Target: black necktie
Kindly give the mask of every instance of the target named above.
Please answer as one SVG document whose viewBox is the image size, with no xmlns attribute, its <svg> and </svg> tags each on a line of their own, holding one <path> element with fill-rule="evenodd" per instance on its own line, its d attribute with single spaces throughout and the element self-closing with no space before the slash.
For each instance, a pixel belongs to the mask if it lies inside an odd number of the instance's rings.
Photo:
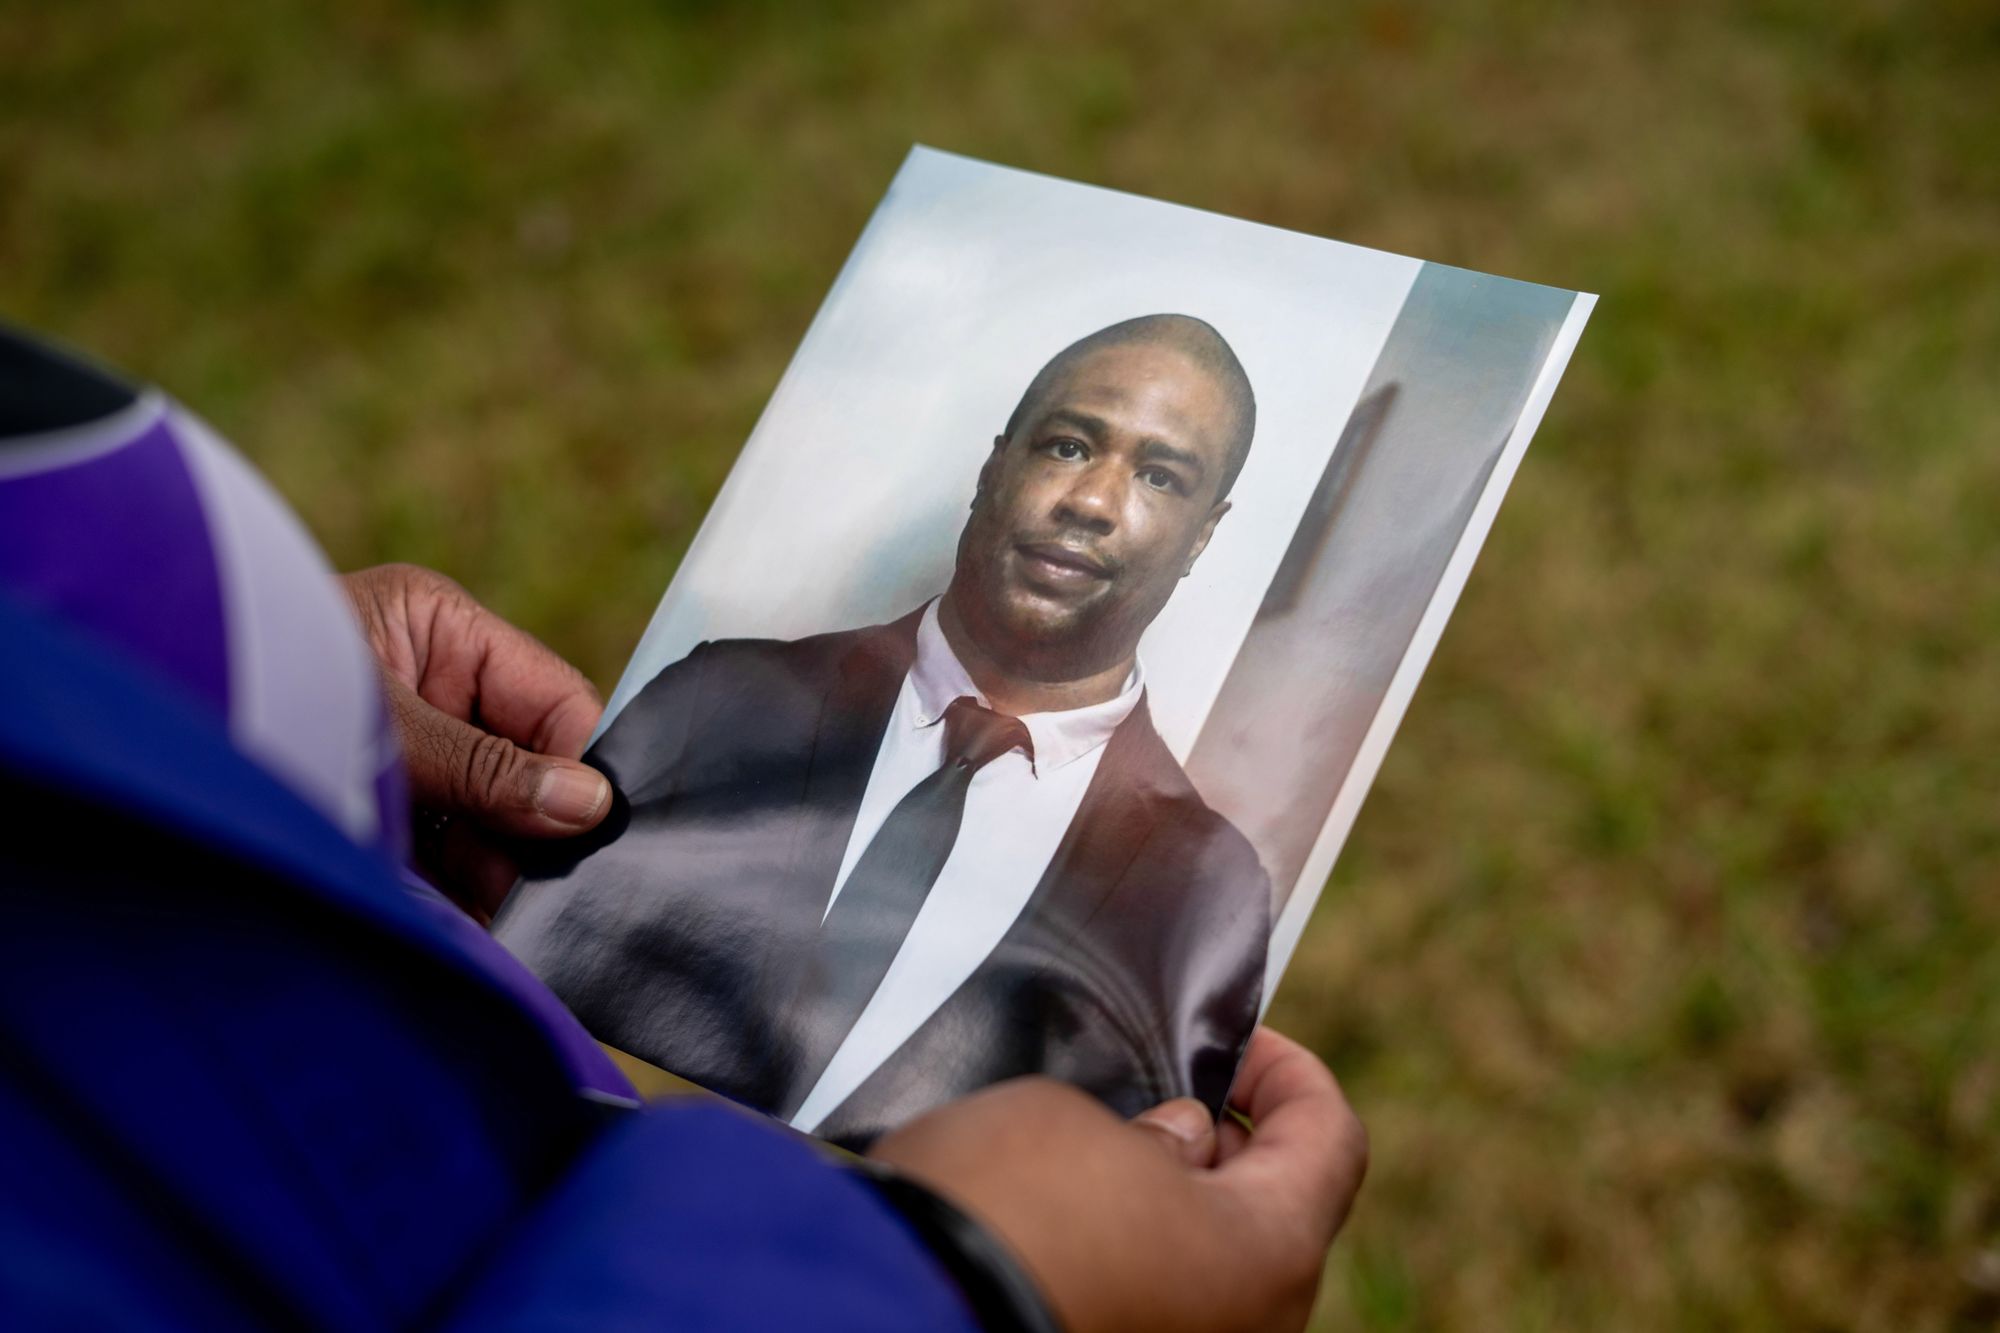
<svg viewBox="0 0 2000 1333">
<path fill-rule="evenodd" d="M 968 787 L 977 771 L 1015 747 L 1034 757 L 1031 736 L 1019 719 L 990 710 L 966 695 L 949 704 L 944 713 L 944 765 L 912 788 L 892 810 L 853 867 L 820 928 L 794 1011 L 801 1060 L 787 1115 L 802 1103 L 880 984 L 949 855 L 960 829 Z"/>
</svg>

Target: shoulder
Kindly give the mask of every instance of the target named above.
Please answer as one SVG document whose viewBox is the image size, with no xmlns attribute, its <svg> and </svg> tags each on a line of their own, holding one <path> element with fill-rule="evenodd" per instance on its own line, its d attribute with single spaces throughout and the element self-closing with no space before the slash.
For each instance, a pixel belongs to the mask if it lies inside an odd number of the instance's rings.
<svg viewBox="0 0 2000 1333">
<path fill-rule="evenodd" d="M 653 678 L 658 683 L 683 675 L 699 676 L 707 688 L 734 692 L 746 687 L 762 687 L 777 683 L 806 685 L 830 683 L 856 662 L 903 662 L 905 667 L 914 650 L 914 621 L 907 617 L 900 621 L 823 633 L 792 640 L 765 638 L 730 638 L 704 641 Z"/>
<path fill-rule="evenodd" d="M 711 666 L 768 667 L 801 671 L 837 669 L 842 662 L 857 653 L 874 653 L 892 649 L 896 625 L 892 623 L 827 632 L 791 640 L 764 638 L 717 639 L 704 642 L 695 651 L 706 655 Z"/>
</svg>

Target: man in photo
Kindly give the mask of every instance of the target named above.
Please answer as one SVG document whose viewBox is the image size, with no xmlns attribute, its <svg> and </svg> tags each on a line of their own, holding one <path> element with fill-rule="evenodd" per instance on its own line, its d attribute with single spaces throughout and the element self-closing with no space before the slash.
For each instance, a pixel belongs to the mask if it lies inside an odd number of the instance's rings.
<svg viewBox="0 0 2000 1333">
<path fill-rule="evenodd" d="M 946 591 L 896 622 L 791 641 L 708 641 L 662 671 L 626 706 L 585 758 L 611 778 L 619 803 L 586 856 L 530 874 L 509 899 L 494 928 L 603 1041 L 833 1141 L 854 1146 L 944 1100 L 1014 1075 L 1041 1072 L 1081 1086 L 1125 1114 L 1190 1094 L 1218 1113 L 1260 1005 L 1272 892 L 1251 845 L 1197 794 L 1150 722 L 1137 643 L 1214 534 L 1255 433 L 1255 397 L 1236 355 L 1212 326 L 1183 314 L 1128 319 L 1071 343 L 1036 373 L 983 465 Z"/>
</svg>

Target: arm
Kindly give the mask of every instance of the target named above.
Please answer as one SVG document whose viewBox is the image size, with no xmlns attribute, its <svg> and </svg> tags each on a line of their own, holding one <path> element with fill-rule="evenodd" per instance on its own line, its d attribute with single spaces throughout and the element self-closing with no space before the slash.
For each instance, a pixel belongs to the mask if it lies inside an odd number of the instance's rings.
<svg viewBox="0 0 2000 1333">
<path fill-rule="evenodd" d="M 1124 1329 L 1251 1330 L 1301 1328 L 1309 1313 L 1329 1244 L 1345 1219 L 1365 1168 L 1366 1138 L 1331 1075 L 1308 1051 L 1263 1029 L 1252 1045 L 1235 1103 L 1256 1129 L 1229 1120 L 1219 1132 L 1199 1104 L 1181 1099 L 1124 1122 L 1084 1094 L 1046 1079 L 1019 1079 L 939 1109 L 881 1140 L 870 1158 L 933 1189 L 986 1228 L 1005 1256 L 967 1278 L 959 1250 L 983 1245 L 962 1235 L 938 1253 L 933 1235 L 880 1190 L 748 1114 L 708 1101 L 658 1107 L 613 1129 L 476 1275 L 448 1326 L 466 1329 L 624 1326 L 861 1329 L 968 1329 L 973 1308 L 1014 1321 L 989 1327 L 1043 1327 L 1032 1291 L 1011 1303 L 978 1300 L 1017 1260 L 1071 1333 Z"/>
<path fill-rule="evenodd" d="M 1256 1031 L 1263 1000 L 1272 926 L 1272 889 L 1270 880 L 1253 848 L 1226 824 L 1227 837 L 1220 839 L 1222 868 L 1206 894 L 1213 912 L 1201 925 L 1198 938 L 1208 946 L 1189 970 L 1191 979 L 1190 1010 L 1185 1021 L 1186 1045 L 1184 1056 L 1194 1097 L 1220 1114 Z"/>
<path fill-rule="evenodd" d="M 972 1316 L 954 1286 L 913 1231 L 865 1180 L 831 1165 L 803 1142 L 720 1102 L 689 1099 L 630 1116 L 605 1134 L 539 1207 L 468 1281 L 467 1296 L 443 1323 L 464 1330 L 639 1328 L 683 1329 L 972 1330 Z"/>
</svg>

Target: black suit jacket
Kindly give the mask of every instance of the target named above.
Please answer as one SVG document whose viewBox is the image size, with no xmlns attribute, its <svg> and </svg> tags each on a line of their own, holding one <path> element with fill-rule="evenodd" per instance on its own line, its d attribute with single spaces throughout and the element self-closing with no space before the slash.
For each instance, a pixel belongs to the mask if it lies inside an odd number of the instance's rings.
<svg viewBox="0 0 2000 1333">
<path fill-rule="evenodd" d="M 792 641 L 707 642 L 663 671 L 632 700 L 586 757 L 613 780 L 619 804 L 582 859 L 543 867 L 519 884 L 494 925 L 497 935 L 543 977 L 600 1039 L 760 1110 L 795 1107 L 818 1070 L 805 1068 L 787 1010 L 822 917 L 896 697 L 915 656 L 916 613 L 892 624 Z M 821 1135 L 854 1146 L 934 1105 L 1012 1075 L 1040 1072 L 1080 1085 L 1126 1115 L 1173 1096 L 1194 1095 L 1218 1113 L 1259 1009 L 1270 919 L 1270 884 L 1247 840 L 1200 799 L 1152 726 L 1143 700 L 1113 735 L 1067 832 L 1021 915 L 970 978 L 826 1120 Z"/>
</svg>

